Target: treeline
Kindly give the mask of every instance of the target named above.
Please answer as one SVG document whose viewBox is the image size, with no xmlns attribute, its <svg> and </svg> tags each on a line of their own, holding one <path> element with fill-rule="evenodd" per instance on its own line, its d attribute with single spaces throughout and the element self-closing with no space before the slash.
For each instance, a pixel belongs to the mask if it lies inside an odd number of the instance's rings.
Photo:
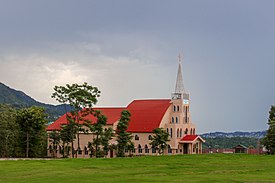
<svg viewBox="0 0 275 183">
<path fill-rule="evenodd" d="M 33 107 L 17 110 L 8 105 L 4 104 L 0 104 L 0 158 L 19 157 L 25 157 L 29 158 L 42 157 L 46 156 L 47 142 L 47 134 L 45 130 L 47 122 L 46 118 L 47 116 L 45 113 L 43 108 L 37 107 Z"/>
<path fill-rule="evenodd" d="M 249 148 L 258 148 L 258 147 L 260 144 L 259 139 L 258 139 L 254 137 L 217 137 L 213 138 L 203 138 L 207 141 L 204 143 L 203 144 L 203 149 L 208 149 L 209 147 L 214 148 L 223 148 L 221 149 L 233 148 L 236 146 L 240 144 L 245 146 Z"/>
</svg>

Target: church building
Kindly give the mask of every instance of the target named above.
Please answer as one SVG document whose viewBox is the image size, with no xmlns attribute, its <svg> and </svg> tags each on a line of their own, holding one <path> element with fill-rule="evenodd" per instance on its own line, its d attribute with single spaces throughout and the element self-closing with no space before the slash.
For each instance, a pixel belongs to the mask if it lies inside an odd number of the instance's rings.
<svg viewBox="0 0 275 183">
<path fill-rule="evenodd" d="M 204 141 L 200 136 L 196 134 L 196 127 L 191 118 L 189 93 L 185 92 L 183 81 L 181 63 L 179 59 L 179 63 L 175 90 L 170 99 L 153 99 L 135 100 L 125 107 L 97 107 L 93 110 L 98 110 L 107 117 L 107 124 L 105 128 L 111 127 L 115 132 L 122 110 L 128 110 L 131 114 L 128 130 L 133 136 L 132 140 L 136 149 L 131 154 L 138 155 L 156 155 L 156 150 L 151 148 L 150 143 L 153 135 L 152 131 L 156 128 L 164 128 L 169 134 L 168 148 L 165 150 L 165 154 L 202 154 L 202 144 Z M 88 142 L 91 142 L 94 137 L 92 133 L 88 134 L 80 133 L 79 144 L 80 142 L 80 149 L 77 157 L 88 158 L 89 156 Z M 67 125 L 66 113 L 47 127 L 47 131 L 60 130 L 62 125 Z M 110 157 L 115 157 L 115 151 L 111 150 L 108 155 Z M 56 153 L 57 157 L 62 157 L 60 152 L 61 147 L 59 147 Z M 96 121 L 95 116 L 91 115 L 87 117 L 92 121 Z M 111 144 L 116 144 L 116 139 L 115 138 L 110 141 Z M 77 149 L 77 138 L 74 144 L 74 149 Z M 50 147 L 47 155 L 51 156 Z M 49 140 L 49 148 L 52 144 Z"/>
</svg>

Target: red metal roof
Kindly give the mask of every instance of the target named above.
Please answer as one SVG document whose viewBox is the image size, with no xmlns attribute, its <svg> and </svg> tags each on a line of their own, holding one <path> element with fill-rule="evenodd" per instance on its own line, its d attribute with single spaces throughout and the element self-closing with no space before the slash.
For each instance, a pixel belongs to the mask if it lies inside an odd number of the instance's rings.
<svg viewBox="0 0 275 183">
<path fill-rule="evenodd" d="M 202 141 L 203 142 L 205 142 L 205 140 L 198 135 L 186 135 L 179 141 L 182 143 L 186 143 L 184 142 L 190 143 L 196 141 L 198 139 Z"/>
<path fill-rule="evenodd" d="M 127 110 L 129 110 L 131 114 L 131 118 L 127 132 L 152 132 L 154 128 L 158 128 L 165 113 L 170 105 L 170 99 L 163 99 L 161 100 L 135 100 L 127 106 Z"/>
<path fill-rule="evenodd" d="M 170 105 L 170 99 L 161 99 L 159 100 L 135 100 L 129 104 L 126 108 L 94 108 L 94 110 L 98 110 L 102 112 L 107 118 L 107 124 L 111 125 L 120 119 L 120 115 L 122 110 L 128 110 L 131 114 L 129 126 L 127 132 L 152 132 L 154 128 L 158 128 L 163 117 L 165 113 Z M 62 125 L 68 124 L 67 123 L 66 115 L 65 114 L 62 116 L 53 123 L 47 127 L 47 131 L 60 130 Z M 85 117 L 93 122 L 97 119 L 92 115 Z M 84 122 L 79 122 L 82 123 Z"/>
<path fill-rule="evenodd" d="M 188 135 L 184 136 L 181 140 L 182 141 L 193 141 L 199 136 L 197 135 Z"/>
<path fill-rule="evenodd" d="M 107 125 L 111 125 L 117 121 L 118 121 L 120 117 L 121 111 L 125 109 L 126 108 L 93 108 L 94 110 L 98 110 L 107 117 Z M 48 131 L 59 130 L 61 129 L 61 126 L 67 124 L 66 114 L 65 114 L 59 118 L 53 123 L 48 126 L 46 130 Z M 91 121 L 93 123 L 97 121 L 96 117 L 92 115 L 89 115 L 85 118 Z M 80 124 L 83 124 L 83 121 L 80 121 Z"/>
</svg>

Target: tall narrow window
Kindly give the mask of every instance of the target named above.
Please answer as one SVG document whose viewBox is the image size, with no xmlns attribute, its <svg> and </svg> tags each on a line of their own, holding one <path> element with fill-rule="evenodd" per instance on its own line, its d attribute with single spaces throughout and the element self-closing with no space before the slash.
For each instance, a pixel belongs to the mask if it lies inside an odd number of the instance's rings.
<svg viewBox="0 0 275 183">
<path fill-rule="evenodd" d="M 186 136 L 188 133 L 188 129 L 186 127 L 185 132 Z"/>
<path fill-rule="evenodd" d="M 177 111 L 181 110 L 180 109 L 178 105 L 177 107 Z"/>
<path fill-rule="evenodd" d="M 145 147 L 145 153 L 147 153 L 148 155 L 149 151 L 148 146 L 146 144 Z"/>
<path fill-rule="evenodd" d="M 180 128 L 180 137 L 182 137 L 182 128 Z"/>
<path fill-rule="evenodd" d="M 140 144 L 138 146 L 138 153 L 142 153 L 142 148 Z"/>
<path fill-rule="evenodd" d="M 172 123 L 174 123 L 174 117 L 172 117 Z"/>
<path fill-rule="evenodd" d="M 148 137 L 148 140 L 152 140 L 152 136 L 150 134 Z"/>
<path fill-rule="evenodd" d="M 139 136 L 137 135 L 135 135 L 135 140 L 139 140 Z"/>
<path fill-rule="evenodd" d="M 177 139 L 179 136 L 179 129 L 177 129 Z"/>
<path fill-rule="evenodd" d="M 169 135 L 169 129 L 167 128 L 166 130 Z"/>
<path fill-rule="evenodd" d="M 171 154 L 172 152 L 171 146 L 169 144 L 168 146 L 168 153 Z"/>
<path fill-rule="evenodd" d="M 195 135 L 195 127 L 193 130 L 193 135 Z"/>
<path fill-rule="evenodd" d="M 170 128 L 170 136 L 172 139 L 173 133 L 172 128 Z"/>
<path fill-rule="evenodd" d="M 176 106 L 174 104 L 173 109 L 174 113 L 176 110 Z"/>
<path fill-rule="evenodd" d="M 176 119 L 176 123 L 178 123 L 178 117 L 174 118 Z"/>
<path fill-rule="evenodd" d="M 190 131 L 190 135 L 194 134 L 193 133 L 193 129 L 191 127 Z"/>
</svg>

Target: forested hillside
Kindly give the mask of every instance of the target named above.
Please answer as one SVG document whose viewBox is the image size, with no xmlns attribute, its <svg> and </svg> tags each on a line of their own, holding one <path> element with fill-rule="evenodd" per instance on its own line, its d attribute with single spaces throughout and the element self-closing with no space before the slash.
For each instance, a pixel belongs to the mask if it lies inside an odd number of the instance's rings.
<svg viewBox="0 0 275 183">
<path fill-rule="evenodd" d="M 49 115 L 48 120 L 50 122 L 55 121 L 58 117 L 62 115 L 66 112 L 65 105 L 55 105 L 45 104 L 37 101 L 32 98 L 24 93 L 24 92 L 13 89 L 0 82 L 0 103 L 7 104 L 8 104 L 17 109 L 25 108 L 26 107 L 37 106 L 45 108 L 46 113 Z M 66 105 L 67 110 L 70 110 L 71 108 L 70 106 Z"/>
</svg>

